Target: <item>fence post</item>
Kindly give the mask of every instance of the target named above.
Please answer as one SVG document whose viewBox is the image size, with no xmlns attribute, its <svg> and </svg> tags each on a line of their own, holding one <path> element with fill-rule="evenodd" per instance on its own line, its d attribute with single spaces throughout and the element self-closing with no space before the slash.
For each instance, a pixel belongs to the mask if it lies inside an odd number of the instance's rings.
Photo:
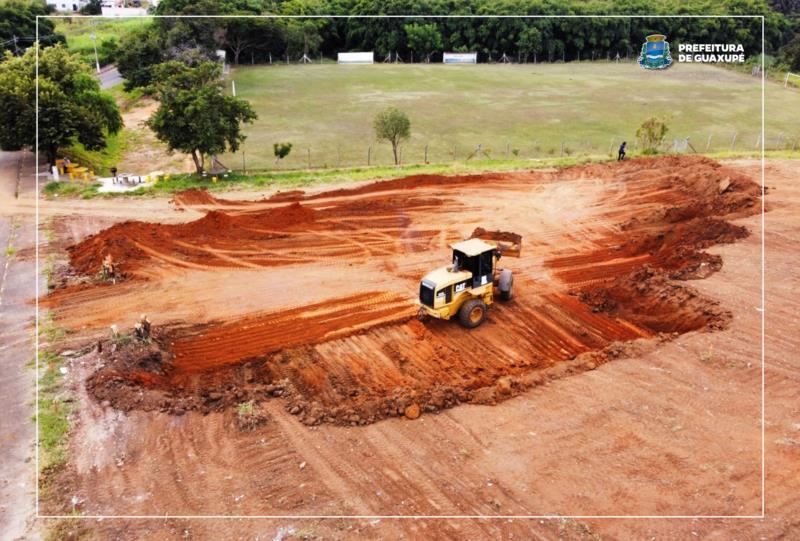
<svg viewBox="0 0 800 541">
<path fill-rule="evenodd" d="M 341 148 L 338 144 L 337 146 L 337 167 L 340 167 L 341 165 Z"/>
<path fill-rule="evenodd" d="M 712 139 L 712 134 L 709 134 L 707 141 L 706 150 L 707 151 L 709 150 L 711 141 Z"/>
<path fill-rule="evenodd" d="M 735 148 L 736 139 L 738 134 L 736 133 L 734 133 L 734 135 L 732 139 L 731 147 L 731 151 L 733 151 Z"/>
<path fill-rule="evenodd" d="M 564 143 L 562 140 L 561 145 L 561 152 L 560 156 L 563 157 L 564 153 Z"/>
<path fill-rule="evenodd" d="M 247 170 L 246 169 L 246 163 L 245 152 L 243 148 L 242 151 L 242 159 L 243 171 L 246 175 Z"/>
<path fill-rule="evenodd" d="M 785 77 L 784 86 L 784 88 L 787 88 L 789 76 L 790 71 L 789 73 L 787 70 L 787 73 Z"/>
<path fill-rule="evenodd" d="M 759 133 L 757 137 L 754 149 L 758 149 L 760 147 L 761 141 L 761 134 Z"/>
<path fill-rule="evenodd" d="M 505 150 L 506 159 L 509 159 L 509 155 L 510 149 L 508 141 L 506 144 L 506 152 Z"/>
<path fill-rule="evenodd" d="M 371 164 L 371 144 L 368 148 L 367 165 L 370 166 Z"/>
<path fill-rule="evenodd" d="M 427 164 L 428 162 L 428 144 L 426 144 L 424 148 L 424 163 Z"/>
<path fill-rule="evenodd" d="M 309 146 L 307 149 L 307 159 L 308 167 L 310 170 L 311 166 L 311 151 Z"/>
</svg>

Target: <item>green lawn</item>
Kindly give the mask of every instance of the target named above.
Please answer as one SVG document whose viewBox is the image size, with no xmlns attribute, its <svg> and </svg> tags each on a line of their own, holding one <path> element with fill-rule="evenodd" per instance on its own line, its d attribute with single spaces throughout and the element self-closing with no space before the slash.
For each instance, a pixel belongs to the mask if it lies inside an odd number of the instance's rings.
<svg viewBox="0 0 800 541">
<path fill-rule="evenodd" d="M 492 158 L 537 158 L 560 157 L 563 143 L 565 156 L 608 155 L 625 138 L 633 146 L 636 129 L 649 115 L 670 115 L 668 140 L 688 137 L 699 152 L 729 151 L 735 133 L 737 151 L 754 150 L 760 130 L 761 98 L 760 79 L 719 68 L 697 65 L 676 65 L 664 72 L 647 72 L 634 64 L 570 63 L 566 64 L 447 66 L 439 65 L 374 65 L 242 66 L 232 70 L 238 96 L 249 99 L 259 114 L 259 121 L 246 128 L 248 138 L 244 146 L 247 168 L 275 168 L 272 145 L 277 142 L 293 142 L 292 154 L 278 165 L 282 168 L 302 168 L 311 167 L 365 166 L 370 146 L 372 163 L 389 164 L 392 156 L 388 144 L 374 142 L 371 123 L 375 112 L 391 104 L 409 113 L 412 125 L 412 137 L 403 150 L 404 163 L 422 163 L 427 144 L 429 163 L 463 161 L 480 143 Z M 767 148 L 800 148 L 800 92 L 767 83 Z M 242 166 L 242 152 L 222 158 L 225 164 L 238 169 Z"/>
</svg>

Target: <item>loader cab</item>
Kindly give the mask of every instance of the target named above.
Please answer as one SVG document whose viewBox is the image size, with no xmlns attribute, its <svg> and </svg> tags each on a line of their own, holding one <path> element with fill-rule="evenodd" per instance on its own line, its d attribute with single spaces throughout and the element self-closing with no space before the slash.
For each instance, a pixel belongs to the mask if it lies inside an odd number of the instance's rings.
<svg viewBox="0 0 800 541">
<path fill-rule="evenodd" d="M 500 258 L 499 253 L 495 247 L 477 239 L 470 239 L 470 240 L 452 245 L 453 249 L 452 267 L 453 271 L 466 271 L 471 273 L 472 277 L 471 287 L 476 288 L 492 282 L 493 278 L 495 260 Z"/>
</svg>

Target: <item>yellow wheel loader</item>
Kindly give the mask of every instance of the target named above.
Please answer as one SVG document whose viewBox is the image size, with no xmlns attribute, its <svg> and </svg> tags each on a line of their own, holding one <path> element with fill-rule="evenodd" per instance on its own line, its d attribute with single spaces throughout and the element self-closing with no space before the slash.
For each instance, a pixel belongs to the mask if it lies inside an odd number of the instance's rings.
<svg viewBox="0 0 800 541">
<path fill-rule="evenodd" d="M 425 275 L 421 281 L 419 297 L 420 317 L 428 315 L 438 319 L 448 320 L 457 316 L 461 324 L 467 328 L 474 328 L 480 325 L 485 319 L 488 306 L 493 304 L 496 290 L 502 300 L 511 300 L 513 293 L 513 275 L 511 269 L 499 269 L 496 265 L 503 255 L 519 257 L 521 249 L 521 236 L 512 233 L 500 232 L 491 232 L 478 228 L 470 239 L 449 245 L 453 249 L 452 264 L 435 270 Z"/>
</svg>

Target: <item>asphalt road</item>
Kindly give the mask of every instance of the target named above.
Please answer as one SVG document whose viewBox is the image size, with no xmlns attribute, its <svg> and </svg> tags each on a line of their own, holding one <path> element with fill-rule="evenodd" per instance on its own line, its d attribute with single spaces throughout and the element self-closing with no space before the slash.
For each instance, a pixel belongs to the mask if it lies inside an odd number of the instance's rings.
<svg viewBox="0 0 800 541">
<path fill-rule="evenodd" d="M 112 87 L 118 84 L 123 82 L 123 78 L 120 74 L 116 67 L 103 71 L 97 75 L 102 89 L 107 89 Z"/>
</svg>

